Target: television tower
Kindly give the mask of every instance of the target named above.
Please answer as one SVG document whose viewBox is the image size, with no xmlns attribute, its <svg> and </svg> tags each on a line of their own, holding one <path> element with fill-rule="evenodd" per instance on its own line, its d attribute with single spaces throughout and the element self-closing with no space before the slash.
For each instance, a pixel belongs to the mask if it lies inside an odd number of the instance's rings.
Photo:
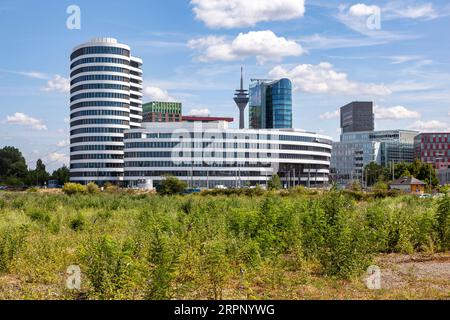
<svg viewBox="0 0 450 320">
<path fill-rule="evenodd" d="M 244 90 L 243 73 L 243 69 L 241 66 L 241 74 L 240 89 L 236 91 L 235 95 L 234 100 L 239 109 L 240 113 L 240 123 L 239 128 L 241 129 L 245 129 L 245 110 L 249 102 L 249 97 L 248 90 Z"/>
</svg>

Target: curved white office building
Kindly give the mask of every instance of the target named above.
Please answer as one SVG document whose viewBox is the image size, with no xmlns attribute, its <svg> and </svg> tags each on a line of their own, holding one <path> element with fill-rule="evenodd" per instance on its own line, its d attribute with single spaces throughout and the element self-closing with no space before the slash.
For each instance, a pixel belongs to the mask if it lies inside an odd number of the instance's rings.
<svg viewBox="0 0 450 320">
<path fill-rule="evenodd" d="M 142 120 L 142 60 L 132 56 L 130 47 L 119 43 L 113 38 L 98 38 L 74 48 L 71 57 L 70 125 L 71 149 L 71 181 L 85 183 L 93 181 L 101 184 L 107 182 L 121 183 L 124 177 L 124 130 L 140 128 Z"/>
<path fill-rule="evenodd" d="M 143 123 L 142 128 L 125 131 L 125 180 L 128 186 L 135 186 L 143 180 L 152 180 L 155 187 L 169 174 L 187 182 L 191 188 L 213 188 L 217 186 L 237 187 L 265 185 L 273 174 L 279 174 L 286 188 L 301 185 L 313 188 L 320 188 L 328 186 L 329 180 L 332 139 L 325 136 L 292 129 L 280 130 L 229 129 L 228 123 L 219 121 L 214 123 L 195 122 L 191 123 Z"/>
</svg>

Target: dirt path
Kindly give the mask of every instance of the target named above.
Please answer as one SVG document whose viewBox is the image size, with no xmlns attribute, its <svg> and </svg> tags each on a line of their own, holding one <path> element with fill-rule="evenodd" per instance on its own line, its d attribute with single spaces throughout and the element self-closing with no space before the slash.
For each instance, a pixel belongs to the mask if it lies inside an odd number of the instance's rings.
<svg viewBox="0 0 450 320">
<path fill-rule="evenodd" d="M 395 254 L 382 256 L 378 259 L 378 263 L 381 269 L 382 289 L 387 292 L 391 291 L 398 292 L 408 292 L 413 296 L 422 297 L 426 299 L 431 298 L 430 294 L 436 293 L 438 298 L 446 298 L 450 299 L 450 253 L 442 254 L 427 255 L 423 254 L 409 255 L 401 255 Z"/>
</svg>

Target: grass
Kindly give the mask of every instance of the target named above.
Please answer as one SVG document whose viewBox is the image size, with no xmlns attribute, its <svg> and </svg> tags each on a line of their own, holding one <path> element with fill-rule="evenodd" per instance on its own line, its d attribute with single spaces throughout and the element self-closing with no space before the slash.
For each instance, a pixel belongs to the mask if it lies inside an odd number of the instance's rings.
<svg viewBox="0 0 450 320">
<path fill-rule="evenodd" d="M 318 299 L 449 298 L 449 286 L 426 287 L 421 281 L 419 288 L 406 279 L 405 287 L 373 292 L 365 287 L 363 280 L 366 268 L 387 254 L 433 254 L 447 250 L 450 221 L 448 210 L 448 197 L 438 201 L 430 199 L 422 200 L 407 196 L 383 199 L 354 197 L 350 194 L 334 192 L 326 193 L 296 191 L 291 192 L 230 195 L 211 194 L 164 197 L 156 195 L 116 193 L 66 195 L 57 193 L 0 193 L 0 299 Z M 82 292 L 69 291 L 65 288 L 66 270 L 70 265 L 79 265 L 82 271 Z"/>
</svg>

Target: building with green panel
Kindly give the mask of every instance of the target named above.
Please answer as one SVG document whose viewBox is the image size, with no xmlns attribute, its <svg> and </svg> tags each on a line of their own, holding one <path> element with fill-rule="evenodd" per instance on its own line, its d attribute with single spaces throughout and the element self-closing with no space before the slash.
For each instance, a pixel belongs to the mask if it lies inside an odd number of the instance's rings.
<svg viewBox="0 0 450 320">
<path fill-rule="evenodd" d="M 143 122 L 182 122 L 182 103 L 176 102 L 167 102 L 153 101 L 143 105 Z"/>
</svg>

